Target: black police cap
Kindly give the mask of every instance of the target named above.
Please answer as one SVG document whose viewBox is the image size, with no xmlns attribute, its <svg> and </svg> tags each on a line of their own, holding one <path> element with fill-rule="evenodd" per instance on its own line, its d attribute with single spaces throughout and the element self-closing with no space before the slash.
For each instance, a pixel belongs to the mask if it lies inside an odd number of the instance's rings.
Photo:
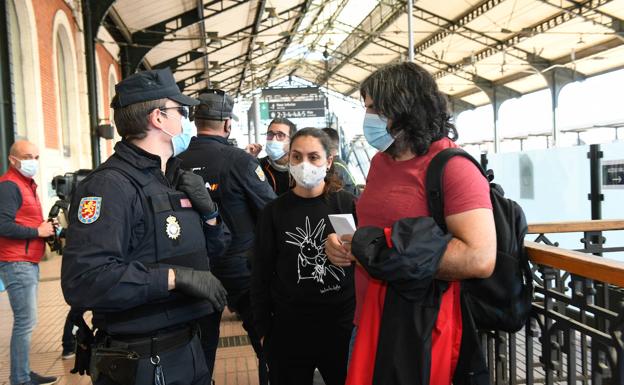
<svg viewBox="0 0 624 385">
<path fill-rule="evenodd" d="M 124 79 L 115 86 L 116 94 L 111 103 L 111 108 L 118 109 L 133 104 L 146 101 L 167 98 L 186 106 L 195 106 L 200 102 L 181 93 L 170 69 L 163 69 L 144 71 L 136 73 Z"/>
<path fill-rule="evenodd" d="M 222 121 L 226 119 L 231 118 L 238 121 L 238 117 L 233 113 L 234 99 L 221 90 L 213 89 L 199 95 L 198 99 L 200 103 L 195 109 L 193 117 L 202 119 Z"/>
</svg>

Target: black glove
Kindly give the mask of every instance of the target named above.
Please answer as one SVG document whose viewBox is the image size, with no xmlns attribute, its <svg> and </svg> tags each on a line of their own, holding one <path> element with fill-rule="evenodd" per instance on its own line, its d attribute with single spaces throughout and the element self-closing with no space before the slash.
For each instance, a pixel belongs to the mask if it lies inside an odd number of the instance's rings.
<svg viewBox="0 0 624 385">
<path fill-rule="evenodd" d="M 181 170 L 178 181 L 178 185 L 177 188 L 187 194 L 193 206 L 200 214 L 211 217 L 217 212 L 217 205 L 212 200 L 206 188 L 202 177 L 190 171 Z"/>
<path fill-rule="evenodd" d="M 84 374 L 90 375 L 90 368 L 91 352 L 94 341 L 93 331 L 88 326 L 81 316 L 80 319 L 72 321 L 79 327 L 76 333 L 76 348 L 74 368 L 69 372 L 74 373 Z"/>
<path fill-rule="evenodd" d="M 227 292 L 219 280 L 209 271 L 196 270 L 190 269 L 179 268 L 175 270 L 175 288 L 180 291 L 190 296 L 207 299 L 221 312 L 227 303 Z"/>
</svg>

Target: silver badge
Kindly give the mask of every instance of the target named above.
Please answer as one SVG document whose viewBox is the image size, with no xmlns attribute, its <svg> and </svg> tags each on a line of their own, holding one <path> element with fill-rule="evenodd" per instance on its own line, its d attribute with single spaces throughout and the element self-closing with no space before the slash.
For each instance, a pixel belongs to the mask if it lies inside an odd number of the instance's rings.
<svg viewBox="0 0 624 385">
<path fill-rule="evenodd" d="M 172 216 L 168 216 L 166 220 L 167 224 L 166 225 L 166 230 L 167 236 L 171 239 L 176 239 L 180 236 L 181 232 L 181 228 L 176 217 Z"/>
</svg>

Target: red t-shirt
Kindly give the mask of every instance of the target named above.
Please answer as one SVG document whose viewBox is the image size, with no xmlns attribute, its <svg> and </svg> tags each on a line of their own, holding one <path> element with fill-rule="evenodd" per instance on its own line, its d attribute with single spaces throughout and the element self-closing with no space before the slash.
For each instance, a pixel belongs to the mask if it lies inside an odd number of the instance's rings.
<svg viewBox="0 0 624 385">
<path fill-rule="evenodd" d="M 387 153 L 379 152 L 373 157 L 367 179 L 366 188 L 357 202 L 356 207 L 358 226 L 390 227 L 399 219 L 411 217 L 430 216 L 427 204 L 425 185 L 426 170 L 432 158 L 443 149 L 458 146 L 448 138 L 444 138 L 431 144 L 427 154 L 404 161 L 395 161 Z M 445 217 L 478 208 L 492 208 L 489 193 L 489 185 L 478 169 L 467 159 L 455 156 L 446 165 L 443 178 L 444 207 Z M 368 282 L 370 278 L 363 268 L 357 266 L 355 275 L 356 299 L 355 324 L 358 325 L 361 309 Z"/>
<path fill-rule="evenodd" d="M 444 138 L 431 144 L 427 154 L 404 161 L 396 161 L 384 152 L 377 153 L 372 159 L 365 189 L 357 203 L 356 208 L 359 226 L 391 227 L 398 219 L 411 217 L 430 216 L 427 204 L 425 185 L 426 170 L 432 158 L 443 149 L 458 146 L 448 138 Z M 432 384 L 450 384 L 457 357 L 461 335 L 461 315 L 459 299 L 459 285 L 454 281 L 442 298 L 439 315 L 432 336 L 432 362 L 436 364 L 436 375 L 432 375 Z M 490 199 L 488 183 L 481 173 L 468 159 L 454 156 L 446 165 L 443 178 L 444 208 L 445 216 L 456 214 L 479 208 L 492 208 Z M 373 298 L 365 298 L 369 282 L 375 281 L 358 265 L 355 274 L 356 301 L 355 324 L 359 325 L 363 305 L 365 300 L 377 301 L 379 308 L 383 310 L 383 297 Z"/>
</svg>

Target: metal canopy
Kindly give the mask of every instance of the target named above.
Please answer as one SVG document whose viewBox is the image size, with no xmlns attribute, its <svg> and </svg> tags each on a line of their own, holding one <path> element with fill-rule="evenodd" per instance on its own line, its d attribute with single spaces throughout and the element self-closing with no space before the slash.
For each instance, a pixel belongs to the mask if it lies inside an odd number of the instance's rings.
<svg viewBox="0 0 624 385">
<path fill-rule="evenodd" d="M 359 97 L 358 84 L 373 71 L 385 64 L 408 59 L 408 25 L 407 0 L 223 0 L 117 0 L 109 10 L 103 24 L 120 47 L 122 67 L 125 76 L 141 68 L 171 67 L 180 86 L 187 94 L 195 95 L 207 87 L 222 88 L 235 95 L 244 95 L 275 80 L 289 76 L 300 77 L 348 96 Z M 511 95 L 519 95 L 548 87 L 555 71 L 566 70 L 571 78 L 580 79 L 624 67 L 624 0 L 415 0 L 411 14 L 414 40 L 414 60 L 433 74 L 443 92 L 449 95 L 455 104 L 467 107 L 489 104 L 488 89 L 496 87 Z"/>
</svg>

